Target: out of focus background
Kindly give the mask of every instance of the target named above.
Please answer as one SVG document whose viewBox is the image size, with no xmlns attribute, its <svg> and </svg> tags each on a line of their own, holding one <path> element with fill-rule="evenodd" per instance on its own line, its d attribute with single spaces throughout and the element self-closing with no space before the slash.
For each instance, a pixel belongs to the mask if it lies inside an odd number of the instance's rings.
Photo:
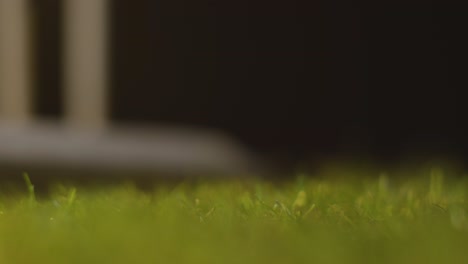
<svg viewBox="0 0 468 264">
<path fill-rule="evenodd" d="M 369 3 L 362 1 L 263 1 L 241 0 L 232 1 L 146 0 L 131 1 L 117 0 L 0 0 L 0 168 L 31 170 L 42 167 L 67 171 L 85 168 L 92 170 L 186 172 L 225 174 L 239 174 L 265 170 L 310 168 L 326 160 L 354 160 L 393 165 L 408 161 L 427 162 L 437 159 L 456 161 L 464 165 L 468 157 L 468 131 L 465 118 L 467 107 L 462 92 L 468 87 L 466 77 L 466 41 L 463 35 L 465 14 L 458 9 L 431 1 L 382 1 Z"/>
</svg>

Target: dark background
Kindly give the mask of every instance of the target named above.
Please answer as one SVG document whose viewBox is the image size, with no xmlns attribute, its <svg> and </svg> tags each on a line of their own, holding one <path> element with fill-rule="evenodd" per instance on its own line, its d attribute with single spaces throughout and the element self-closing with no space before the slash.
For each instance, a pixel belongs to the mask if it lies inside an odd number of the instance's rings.
<svg viewBox="0 0 468 264">
<path fill-rule="evenodd" d="M 462 92 L 467 87 L 466 66 L 465 14 L 460 9 L 429 1 L 320 1 L 188 0 L 113 0 L 111 14 L 111 111 L 113 120 L 152 123 L 186 124 L 217 128 L 231 133 L 259 153 L 292 162 L 326 156 L 342 155 L 359 156 L 385 161 L 399 160 L 403 157 L 441 157 L 468 158 L 468 130 L 465 123 L 466 99 Z M 37 50 L 37 82 L 42 92 L 37 94 L 36 112 L 44 116 L 57 117 L 62 114 L 60 49 L 61 33 L 60 1 L 56 0 L 34 1 Z"/>
</svg>

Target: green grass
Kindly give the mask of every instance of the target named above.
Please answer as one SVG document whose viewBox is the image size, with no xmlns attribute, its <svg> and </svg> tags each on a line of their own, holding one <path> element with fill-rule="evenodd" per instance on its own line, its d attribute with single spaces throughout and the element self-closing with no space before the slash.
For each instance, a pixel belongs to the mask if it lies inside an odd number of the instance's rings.
<svg viewBox="0 0 468 264">
<path fill-rule="evenodd" d="M 439 169 L 411 178 L 394 178 L 383 174 L 378 177 L 329 177 L 321 174 L 316 177 L 299 177 L 294 181 L 278 183 L 252 179 L 191 183 L 155 186 L 154 191 L 142 191 L 130 184 L 97 188 L 56 186 L 48 197 L 35 197 L 33 179 L 24 174 L 26 185 L 22 194 L 0 194 L 0 263 L 235 263 L 468 263 L 468 205 L 467 200 L 468 182 L 466 178 L 453 178 L 445 176 Z"/>
</svg>

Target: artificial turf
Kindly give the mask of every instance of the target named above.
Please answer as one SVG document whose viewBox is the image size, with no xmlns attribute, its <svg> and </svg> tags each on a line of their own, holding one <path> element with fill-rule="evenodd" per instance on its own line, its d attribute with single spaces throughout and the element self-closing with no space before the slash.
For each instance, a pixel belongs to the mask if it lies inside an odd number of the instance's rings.
<svg viewBox="0 0 468 264">
<path fill-rule="evenodd" d="M 468 263 L 468 181 L 466 177 L 449 177 L 441 170 L 435 169 L 412 177 L 395 177 L 383 174 L 376 177 L 332 177 L 325 175 L 300 176 L 290 181 L 274 182 L 264 179 L 201 181 L 171 185 L 159 184 L 149 191 L 143 191 L 130 184 L 115 186 L 88 187 L 56 185 L 47 197 L 36 197 L 33 186 L 34 175 L 31 183 L 26 176 L 23 194 L 0 193 L 0 263 L 236 263 Z"/>
</svg>

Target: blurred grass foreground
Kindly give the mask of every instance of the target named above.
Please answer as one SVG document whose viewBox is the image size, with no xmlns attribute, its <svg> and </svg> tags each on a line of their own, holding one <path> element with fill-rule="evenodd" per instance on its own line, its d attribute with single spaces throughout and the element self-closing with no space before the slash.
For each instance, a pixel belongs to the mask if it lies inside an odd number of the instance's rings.
<svg viewBox="0 0 468 264">
<path fill-rule="evenodd" d="M 298 177 L 293 181 L 277 183 L 250 178 L 156 185 L 152 191 L 142 191 L 131 184 L 99 187 L 55 186 L 49 195 L 36 197 L 32 181 L 25 175 L 26 188 L 15 194 L 0 192 L 0 263 L 468 263 L 468 227 L 467 178 L 448 177 L 440 170 L 433 170 L 429 173 L 410 178 L 394 178 L 383 174 L 379 177 L 331 177 L 324 175 L 313 177 Z"/>
</svg>

